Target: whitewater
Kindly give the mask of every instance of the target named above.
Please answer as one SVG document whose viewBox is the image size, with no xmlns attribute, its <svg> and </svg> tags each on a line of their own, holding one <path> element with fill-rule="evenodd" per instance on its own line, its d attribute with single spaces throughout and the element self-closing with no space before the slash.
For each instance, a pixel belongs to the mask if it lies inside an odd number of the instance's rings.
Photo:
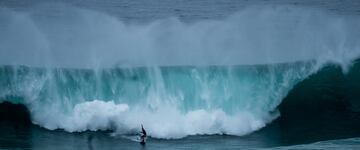
<svg viewBox="0 0 360 150">
<path fill-rule="evenodd" d="M 282 115 L 277 108 L 288 93 L 295 85 L 329 65 L 340 66 L 343 74 L 347 74 L 360 53 L 360 22 L 358 16 L 346 16 L 336 15 L 326 10 L 295 6 L 253 6 L 245 8 L 225 18 L 185 22 L 173 16 L 144 23 L 128 23 L 120 18 L 98 11 L 60 4 L 45 4 L 23 12 L 7 8 L 0 8 L 0 91 L 0 101 L 24 104 L 30 111 L 32 123 L 51 130 L 60 129 L 70 132 L 99 131 L 112 130 L 114 135 L 137 134 L 140 123 L 145 126 L 150 137 L 164 139 L 176 139 L 194 135 L 230 135 L 243 136 L 263 128 Z"/>
</svg>

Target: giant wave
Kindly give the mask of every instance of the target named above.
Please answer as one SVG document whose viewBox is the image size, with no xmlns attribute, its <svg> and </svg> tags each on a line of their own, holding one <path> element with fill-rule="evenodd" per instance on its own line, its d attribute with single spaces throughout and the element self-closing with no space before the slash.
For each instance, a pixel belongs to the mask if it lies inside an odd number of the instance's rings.
<svg viewBox="0 0 360 150">
<path fill-rule="evenodd" d="M 68 131 L 103 130 L 111 129 L 123 133 L 131 132 L 141 123 L 147 126 L 150 136 L 165 138 L 174 138 L 197 134 L 222 134 L 243 135 L 263 127 L 278 115 L 275 109 L 291 87 L 311 72 L 312 68 L 310 64 L 296 63 L 270 66 L 259 66 L 249 67 L 243 66 L 223 67 L 219 66 L 205 67 L 172 67 L 117 69 L 92 70 L 80 69 L 47 69 L 23 67 L 13 67 L 9 66 L 1 68 L 1 87 L 5 88 L 1 93 L 2 99 L 9 99 L 16 103 L 26 104 L 30 109 L 34 123 L 50 129 L 62 128 Z"/>
<path fill-rule="evenodd" d="M 359 55 L 359 38 L 356 17 L 331 15 L 326 12 L 302 8 L 294 8 L 289 6 L 275 7 L 249 8 L 222 20 L 202 21 L 188 24 L 173 18 L 155 21 L 145 25 L 127 24 L 116 18 L 102 13 L 76 8 L 66 8 L 68 11 L 55 15 L 56 20 L 41 13 L 48 12 L 43 6 L 28 12 L 18 12 L 8 9 L 1 9 L 0 58 L 1 65 L 0 72 L 0 99 L 26 105 L 31 113 L 32 122 L 48 129 L 62 129 L 71 132 L 106 130 L 114 130 L 116 134 L 124 134 L 135 133 L 140 123 L 145 125 L 150 136 L 157 138 L 181 138 L 189 135 L 206 134 L 216 134 L 245 135 L 264 127 L 280 115 L 277 108 L 293 87 L 331 62 L 340 65 L 344 74 L 349 71 L 353 62 Z M 54 7 L 61 9 L 66 7 L 60 6 Z"/>
</svg>

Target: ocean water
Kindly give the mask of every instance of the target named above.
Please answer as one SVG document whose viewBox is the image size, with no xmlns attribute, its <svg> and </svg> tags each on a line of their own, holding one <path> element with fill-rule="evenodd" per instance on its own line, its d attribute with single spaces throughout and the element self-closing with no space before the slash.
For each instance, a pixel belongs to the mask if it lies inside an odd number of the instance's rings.
<svg viewBox="0 0 360 150">
<path fill-rule="evenodd" d="M 175 0 L 133 1 L 84 1 L 2 0 L 0 7 L 0 149 L 359 149 L 360 121 L 360 43 L 360 3 L 356 1 L 307 1 L 261 1 L 230 0 L 220 1 L 211 0 L 179 1 Z M 142 123 L 150 136 L 146 146 L 141 146 L 136 139 Z"/>
</svg>

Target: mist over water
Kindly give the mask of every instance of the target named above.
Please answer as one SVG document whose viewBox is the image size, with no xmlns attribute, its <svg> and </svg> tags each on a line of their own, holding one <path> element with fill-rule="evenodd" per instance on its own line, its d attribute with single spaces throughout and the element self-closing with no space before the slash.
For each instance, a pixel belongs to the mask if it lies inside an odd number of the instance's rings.
<svg viewBox="0 0 360 150">
<path fill-rule="evenodd" d="M 63 129 L 70 132 L 79 132 L 89 130 L 114 130 L 114 134 L 133 134 L 141 123 L 145 125 L 151 137 L 160 138 L 181 138 L 189 135 L 206 134 L 226 134 L 242 136 L 262 128 L 279 116 L 277 107 L 293 86 L 317 71 L 330 62 L 340 65 L 345 73 L 352 66 L 352 61 L 358 58 L 360 50 L 359 16 L 341 16 L 332 14 L 327 11 L 310 8 L 287 6 L 273 6 L 247 7 L 225 18 L 190 22 L 184 22 L 174 16 L 145 23 L 129 23 L 120 18 L 102 12 L 60 4 L 46 4 L 24 11 L 17 11 L 7 8 L 0 8 L 0 64 L 4 65 L 0 69 L 0 95 L 2 99 L 10 99 L 14 102 L 24 104 L 29 108 L 33 123 L 49 129 Z"/>
<path fill-rule="evenodd" d="M 345 61 L 357 56 L 359 44 L 359 21 L 353 16 L 335 16 L 325 11 L 291 6 L 274 6 L 252 7 L 246 8 L 224 19 L 212 20 L 201 20 L 191 23 L 185 23 L 176 18 L 171 18 L 156 20 L 149 23 L 137 24 L 129 24 L 116 17 L 102 13 L 61 4 L 40 5 L 25 12 L 19 12 L 4 8 L 1 9 L 1 29 L 2 33 L 0 37 L 1 49 L 1 64 L 10 65 L 21 65 L 47 67 L 63 67 L 88 68 L 122 66 L 151 66 L 198 65 L 204 66 L 215 65 L 268 64 L 287 62 L 316 60 L 322 57 L 338 61 Z"/>
</svg>

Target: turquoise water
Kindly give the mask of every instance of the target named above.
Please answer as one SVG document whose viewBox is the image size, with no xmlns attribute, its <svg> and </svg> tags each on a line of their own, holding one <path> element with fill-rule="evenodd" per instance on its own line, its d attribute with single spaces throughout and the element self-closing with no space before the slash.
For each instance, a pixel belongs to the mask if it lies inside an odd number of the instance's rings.
<svg viewBox="0 0 360 150">
<path fill-rule="evenodd" d="M 112 123 L 102 129 L 101 126 L 87 126 L 87 131 L 95 128 L 106 131 L 89 132 L 66 132 L 69 128 L 59 126 L 57 130 L 47 130 L 42 127 L 49 128 L 41 122 L 36 122 L 35 116 L 38 110 L 34 110 L 32 104 L 27 102 L 26 97 L 14 96 L 3 97 L 3 101 L 10 101 L 28 106 L 32 122 L 39 125 L 25 125 L 15 120 L 20 116 L 13 112 L 21 112 L 21 109 L 11 108 L 15 111 L 5 115 L 16 121 L 1 121 L 1 133 L 0 142 L 3 148 L 53 149 L 55 145 L 58 149 L 118 149 L 119 147 L 129 149 L 185 149 L 189 148 L 204 149 L 231 149 L 236 148 L 259 149 L 358 149 L 358 139 L 353 137 L 357 137 L 360 132 L 358 125 L 360 124 L 356 96 L 358 89 L 359 64 L 355 61 L 348 73 L 344 75 L 338 65 L 329 65 L 301 80 L 294 80 L 294 85 L 281 100 L 283 101 L 278 108 L 281 116 L 267 126 L 249 134 L 239 136 L 221 135 L 225 134 L 237 134 L 236 132 L 220 133 L 212 132 L 218 130 L 215 126 L 206 130 L 199 130 L 194 132 L 205 132 L 214 133 L 210 135 L 190 135 L 194 133 L 183 130 L 183 134 L 191 134 L 184 137 L 178 138 L 176 132 L 168 132 L 167 138 L 172 137 L 177 139 L 165 139 L 159 136 L 156 132 L 166 131 L 164 126 L 154 130 L 147 126 L 156 125 L 156 118 L 152 118 L 145 126 L 149 133 L 148 143 L 144 148 L 135 141 L 137 129 L 123 128 L 126 122 L 121 122 L 117 124 Z M 240 66 L 235 68 L 241 70 L 263 70 L 282 71 L 299 66 L 311 69 L 311 63 L 296 63 L 294 64 L 285 64 L 265 67 L 261 66 L 246 67 Z M 26 67 L 16 67 L 17 72 L 22 72 L 17 75 L 17 80 L 12 79 L 2 80 L 2 85 L 23 85 L 22 77 L 29 76 L 30 72 L 35 71 L 39 76 L 50 70 L 34 69 Z M 3 67 L 2 74 L 10 74 L 10 78 L 15 77 L 9 70 L 15 71 L 13 67 Z M 98 120 L 85 120 L 88 118 L 79 118 L 79 121 L 86 121 L 90 124 L 98 124 Z M 16 86 L 12 86 L 13 93 L 21 93 Z M 55 107 L 50 110 L 46 109 L 39 109 L 45 113 L 54 111 Z M 94 80 L 88 80 L 82 84 L 76 85 L 88 85 Z M 120 121 L 113 117 L 102 116 L 113 121 Z M 273 113 L 269 107 L 262 113 Z M 75 75 L 84 75 L 80 72 L 89 72 L 82 69 Z M 84 92 L 74 90 L 87 88 L 75 88 L 70 92 Z M 174 128 L 184 128 L 179 124 L 175 124 Z M 122 74 L 123 70 L 117 70 L 116 75 Z M 183 109 L 183 113 L 186 117 L 186 111 L 192 111 Z M 92 117 L 105 121 L 96 115 Z M 121 78 L 125 79 L 134 80 L 133 75 L 132 78 Z M 224 71 L 221 69 L 212 69 L 210 70 Z M 64 105 L 57 106 L 62 110 Z M 187 67 L 181 71 L 189 69 L 193 67 Z M 133 102 L 130 107 L 137 105 Z M 68 86 L 73 84 L 59 84 Z M 231 116 L 230 111 L 225 114 Z M 159 118 L 163 121 L 168 118 Z M 68 72 L 63 69 L 61 73 Z M 93 96 L 98 96 L 94 91 Z M 155 115 L 157 116 L 156 111 L 152 111 Z M 77 126 L 74 121 L 72 126 Z M 63 77 L 62 82 L 67 81 Z M 79 131 L 85 131 L 81 127 Z M 101 107 L 106 106 L 100 103 Z M 68 110 L 72 109 L 71 104 Z M 70 94 L 65 92 L 60 94 Z M 225 104 L 223 109 L 227 109 Z M 135 113 L 144 114 L 136 111 Z M 50 94 L 41 92 L 41 94 Z M 38 102 L 43 105 L 42 101 Z M 80 101 L 76 103 L 84 103 Z M 197 118 L 201 120 L 205 118 Z M 64 112 L 65 115 L 70 115 Z"/>
<path fill-rule="evenodd" d="M 219 134 L 242 135 L 249 133 L 262 127 L 278 116 L 276 107 L 286 95 L 293 86 L 314 71 L 314 63 L 292 63 L 267 66 L 263 65 L 251 66 L 229 66 L 193 67 L 157 67 L 147 68 L 143 67 L 123 69 L 119 68 L 94 70 L 86 69 L 51 69 L 24 67 L 17 67 L 5 66 L 0 69 L 0 86 L 4 89 L 0 94 L 2 100 L 26 105 L 29 109 L 34 123 L 49 129 L 63 129 L 69 132 L 91 130 L 116 130 L 120 133 L 134 132 L 134 125 L 142 123 L 148 127 L 149 135 L 158 138 L 176 138 L 199 134 Z M 158 129 L 160 119 L 166 125 L 162 129 Z M 150 118 L 141 118 L 145 116 Z"/>
</svg>

